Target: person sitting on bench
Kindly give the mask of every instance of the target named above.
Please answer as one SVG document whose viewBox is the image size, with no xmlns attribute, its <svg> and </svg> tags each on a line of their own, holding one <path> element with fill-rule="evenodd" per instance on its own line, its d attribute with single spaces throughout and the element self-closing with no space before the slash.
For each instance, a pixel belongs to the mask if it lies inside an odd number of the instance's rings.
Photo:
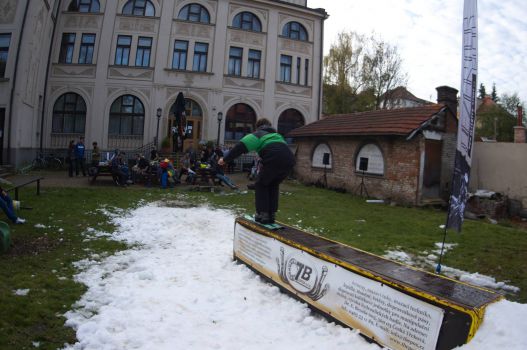
<svg viewBox="0 0 527 350">
<path fill-rule="evenodd" d="M 0 187 L 0 206 L 6 215 L 13 223 L 18 224 L 22 224 L 26 222 L 26 220 L 16 215 L 15 212 L 12 200 L 8 194 L 4 189 Z"/>
<path fill-rule="evenodd" d="M 119 185 L 123 187 L 126 186 L 127 175 L 123 169 L 123 152 L 120 152 L 116 151 L 116 155 L 112 158 L 111 163 L 111 170 L 112 176 L 117 185 Z"/>
</svg>

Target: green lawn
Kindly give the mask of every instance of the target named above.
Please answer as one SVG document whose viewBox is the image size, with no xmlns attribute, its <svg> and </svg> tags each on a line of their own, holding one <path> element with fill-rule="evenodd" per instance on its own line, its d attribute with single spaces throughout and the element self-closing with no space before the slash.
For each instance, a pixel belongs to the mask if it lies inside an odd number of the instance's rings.
<svg viewBox="0 0 527 350">
<path fill-rule="evenodd" d="M 75 341 L 74 331 L 65 327 L 63 315 L 78 300 L 85 288 L 72 280 L 76 272 L 72 264 L 93 254 L 109 254 L 125 246 L 105 239 L 87 240 L 81 233 L 90 227 L 102 231 L 111 231 L 112 227 L 99 208 L 128 208 L 157 199 L 176 196 L 177 192 L 135 187 L 125 189 L 110 187 L 44 189 L 41 196 L 36 196 L 31 188 L 21 192 L 22 204 L 32 206 L 32 210 L 24 210 L 21 215 L 29 220 L 25 225 L 11 225 L 14 246 L 8 254 L 0 255 L 0 349 L 10 350 L 34 349 L 32 342 L 40 342 L 40 349 L 54 349 Z M 386 250 L 395 249 L 419 256 L 432 251 L 435 243 L 442 240 L 442 230 L 438 227 L 445 222 L 445 212 L 428 209 L 407 208 L 365 203 L 363 199 L 354 198 L 350 195 L 289 182 L 283 186 L 278 220 L 377 254 L 384 254 Z M 462 234 L 448 233 L 447 242 L 458 244 L 456 248 L 448 252 L 443 261 L 444 265 L 472 272 L 479 272 L 521 288 L 519 295 L 509 295 L 509 299 L 527 303 L 527 232 L 504 226 L 467 221 Z M 216 206 L 234 208 L 252 213 L 254 193 L 221 195 L 213 193 L 183 192 L 189 201 L 211 203 Z M 15 296 L 12 290 L 31 289 L 27 296 Z M 43 224 L 46 228 L 35 228 L 36 223 Z"/>
</svg>

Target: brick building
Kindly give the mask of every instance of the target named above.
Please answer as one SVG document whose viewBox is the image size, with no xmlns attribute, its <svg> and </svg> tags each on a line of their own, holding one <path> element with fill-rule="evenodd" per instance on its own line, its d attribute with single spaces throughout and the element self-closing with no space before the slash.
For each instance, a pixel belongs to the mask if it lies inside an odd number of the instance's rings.
<svg viewBox="0 0 527 350">
<path fill-rule="evenodd" d="M 417 107 L 375 111 L 341 115 L 334 115 L 292 131 L 289 135 L 294 138 L 297 146 L 297 162 L 295 170 L 298 179 L 305 183 L 321 183 L 331 188 L 338 188 L 357 193 L 362 179 L 370 196 L 408 204 L 418 205 L 447 197 L 452 174 L 457 128 L 457 90 L 444 86 L 438 88 L 438 103 Z"/>
</svg>

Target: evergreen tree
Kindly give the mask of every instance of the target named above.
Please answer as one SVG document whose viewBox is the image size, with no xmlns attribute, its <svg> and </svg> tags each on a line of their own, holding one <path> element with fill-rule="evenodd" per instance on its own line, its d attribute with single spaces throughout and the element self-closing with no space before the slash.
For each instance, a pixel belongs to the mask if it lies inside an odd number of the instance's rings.
<svg viewBox="0 0 527 350">
<path fill-rule="evenodd" d="M 491 95 L 492 100 L 497 103 L 499 100 L 498 93 L 497 95 L 496 86 L 494 82 L 493 85 Z"/>
<path fill-rule="evenodd" d="M 480 83 L 480 86 L 478 92 L 479 90 L 479 94 L 478 98 L 483 99 L 486 95 L 486 91 L 485 87 L 483 83 Z"/>
</svg>

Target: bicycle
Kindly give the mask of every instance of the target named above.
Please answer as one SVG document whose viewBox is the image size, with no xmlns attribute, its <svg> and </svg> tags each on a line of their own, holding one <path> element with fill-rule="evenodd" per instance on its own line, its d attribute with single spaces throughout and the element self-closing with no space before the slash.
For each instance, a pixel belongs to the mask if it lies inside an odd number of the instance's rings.
<svg viewBox="0 0 527 350">
<path fill-rule="evenodd" d="M 47 169 L 52 169 L 56 170 L 61 169 L 63 168 L 63 164 L 59 157 L 55 157 L 51 154 L 45 158 L 42 153 L 38 152 L 37 156 L 33 161 L 31 165 L 32 165 L 32 169 L 38 170 Z"/>
</svg>

